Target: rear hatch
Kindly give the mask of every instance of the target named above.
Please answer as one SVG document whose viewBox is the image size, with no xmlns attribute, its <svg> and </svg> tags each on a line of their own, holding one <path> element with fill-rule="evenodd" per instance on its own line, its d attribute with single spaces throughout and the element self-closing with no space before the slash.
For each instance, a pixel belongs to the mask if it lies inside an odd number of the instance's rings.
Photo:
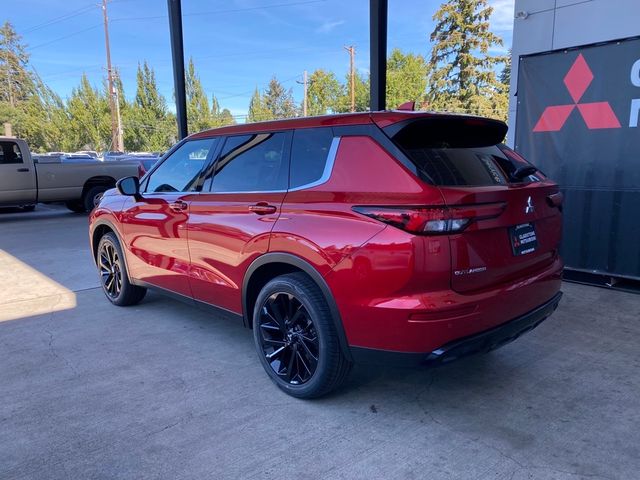
<svg viewBox="0 0 640 480">
<path fill-rule="evenodd" d="M 417 174 L 426 182 L 439 187 L 452 219 L 463 218 L 466 225 L 459 231 L 448 231 L 452 261 L 451 284 L 455 291 L 466 293 L 485 289 L 533 275 L 551 264 L 557 258 L 561 232 L 561 195 L 556 185 L 515 152 L 500 143 L 506 134 L 506 125 L 501 122 L 473 117 L 433 115 L 390 126 L 385 131 L 416 167 Z"/>
</svg>

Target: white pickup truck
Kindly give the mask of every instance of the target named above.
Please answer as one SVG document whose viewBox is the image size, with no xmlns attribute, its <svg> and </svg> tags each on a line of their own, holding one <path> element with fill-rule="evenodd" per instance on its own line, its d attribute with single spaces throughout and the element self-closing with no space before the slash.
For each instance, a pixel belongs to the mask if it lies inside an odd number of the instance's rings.
<svg viewBox="0 0 640 480">
<path fill-rule="evenodd" d="M 26 142 L 20 139 L 8 137 L 0 137 L 0 206 L 19 206 L 27 210 L 32 210 L 37 202 L 65 202 L 69 209 L 76 212 L 90 211 L 104 191 L 114 187 L 117 180 L 124 177 L 139 175 L 139 162 L 120 162 L 40 163 L 34 162 Z"/>
</svg>

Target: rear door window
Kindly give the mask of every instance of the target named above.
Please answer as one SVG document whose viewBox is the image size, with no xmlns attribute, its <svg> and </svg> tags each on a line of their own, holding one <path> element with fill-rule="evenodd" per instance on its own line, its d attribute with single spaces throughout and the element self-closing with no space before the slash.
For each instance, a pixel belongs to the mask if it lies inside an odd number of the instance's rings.
<svg viewBox="0 0 640 480">
<path fill-rule="evenodd" d="M 333 139 L 333 132 L 331 128 L 311 128 L 295 130 L 293 138 L 291 157 L 290 184 L 290 188 L 297 188 L 310 186 L 317 182 L 321 181 L 326 168 Z"/>
<path fill-rule="evenodd" d="M 290 134 L 286 132 L 268 132 L 249 135 L 231 136 L 227 138 L 223 148 L 213 168 L 213 179 L 211 191 L 217 193 L 285 191 L 287 187 L 289 165 L 286 144 Z"/>
</svg>

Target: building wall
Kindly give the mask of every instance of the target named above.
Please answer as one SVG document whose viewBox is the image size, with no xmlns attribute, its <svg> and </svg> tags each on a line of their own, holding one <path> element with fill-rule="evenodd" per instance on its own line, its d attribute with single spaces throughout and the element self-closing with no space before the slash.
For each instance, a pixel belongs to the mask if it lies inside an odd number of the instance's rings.
<svg viewBox="0 0 640 480">
<path fill-rule="evenodd" d="M 640 35 L 640 0 L 515 0 L 515 13 L 525 12 L 529 15 L 525 18 L 515 18 L 514 23 L 512 54 L 513 58 L 510 94 L 508 143 L 513 146 L 516 118 L 517 100 L 515 96 L 517 87 L 518 59 L 522 55 L 549 51 Z"/>
</svg>

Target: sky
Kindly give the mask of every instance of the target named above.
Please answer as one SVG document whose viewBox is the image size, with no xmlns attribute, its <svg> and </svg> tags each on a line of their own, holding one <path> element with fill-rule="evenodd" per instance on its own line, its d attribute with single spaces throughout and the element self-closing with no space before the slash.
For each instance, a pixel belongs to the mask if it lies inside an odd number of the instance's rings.
<svg viewBox="0 0 640 480">
<path fill-rule="evenodd" d="M 246 114 L 250 98 L 255 88 L 264 89 L 274 74 L 287 88 L 292 88 L 296 99 L 302 98 L 302 72 L 321 68 L 332 71 L 343 81 L 349 70 L 349 55 L 343 46 L 356 46 L 356 69 L 367 74 L 369 67 L 368 0 L 182 0 L 185 59 L 192 57 L 208 97 L 215 94 L 223 108 L 228 108 L 241 122 Z M 0 22 L 8 20 L 23 38 L 33 66 L 44 82 L 64 98 L 68 97 L 84 72 L 94 86 L 101 86 L 106 75 L 105 42 L 101 8 L 96 0 L 4 0 Z M 173 82 L 166 0 L 109 0 L 108 7 L 112 65 L 119 70 L 127 98 L 135 96 L 135 79 L 137 64 L 146 60 L 155 70 L 158 87 L 174 112 L 172 101 Z M 389 32 L 388 47 L 430 56 L 429 35 L 435 25 L 432 18 L 441 0 L 389 0 Z M 505 53 L 511 44 L 515 0 L 488 0 L 495 9 L 491 19 L 491 29 L 504 39 L 504 47 L 492 53 Z"/>
</svg>

